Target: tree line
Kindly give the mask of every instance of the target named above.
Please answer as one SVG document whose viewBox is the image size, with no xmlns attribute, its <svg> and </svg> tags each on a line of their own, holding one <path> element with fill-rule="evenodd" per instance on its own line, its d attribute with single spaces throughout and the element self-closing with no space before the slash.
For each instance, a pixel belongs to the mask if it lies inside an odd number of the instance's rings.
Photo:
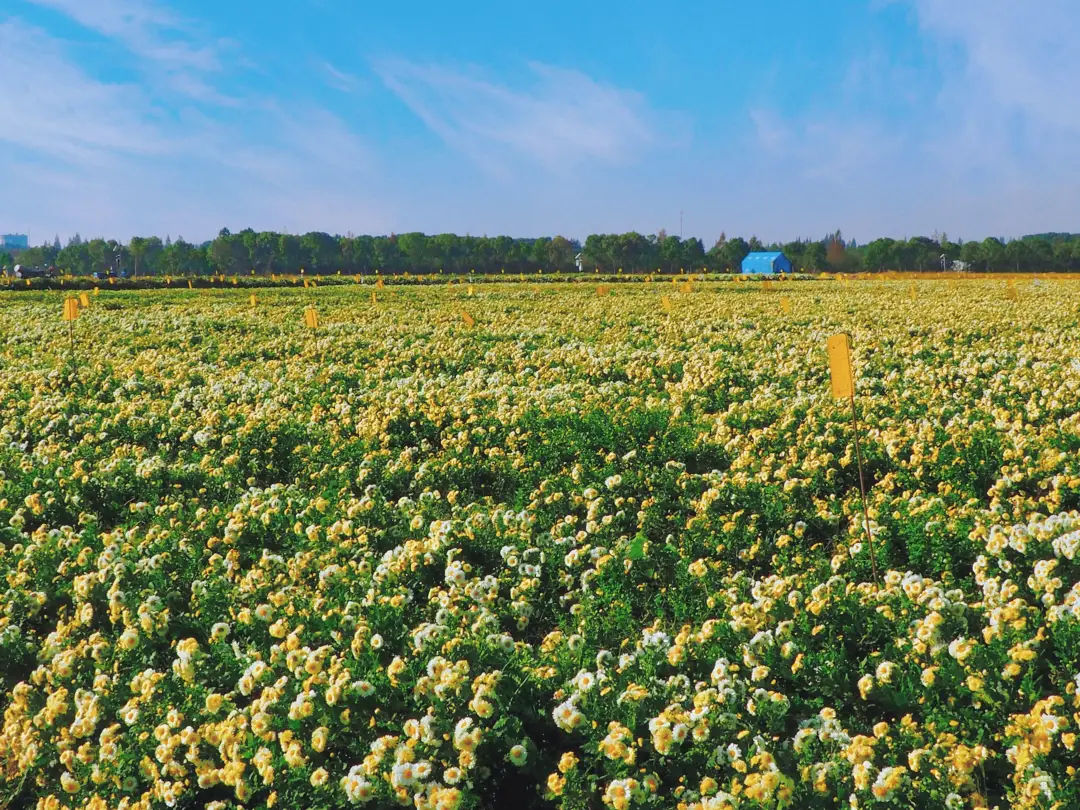
<svg viewBox="0 0 1080 810">
<path fill-rule="evenodd" d="M 336 236 L 317 231 L 299 235 L 246 229 L 235 234 L 224 228 L 215 239 L 196 245 L 181 238 L 135 237 L 126 244 L 101 238 L 84 240 L 77 234 L 62 246 L 59 239 L 20 252 L 17 258 L 0 252 L 0 267 L 11 268 L 16 261 L 27 266 L 52 267 L 76 275 L 122 271 L 130 275 L 188 275 L 270 273 L 348 274 L 385 273 L 470 273 L 569 272 L 581 265 L 585 271 L 623 272 L 736 271 L 748 251 L 783 250 L 797 270 L 845 272 L 890 270 L 927 271 L 951 267 L 956 260 L 980 271 L 1080 271 L 1080 234 L 1046 233 L 1011 240 L 951 241 L 944 234 L 903 240 L 881 238 L 860 246 L 837 231 L 820 239 L 764 244 L 759 239 L 721 236 L 707 251 L 698 237 L 684 239 L 661 231 L 651 235 L 635 233 L 589 235 L 584 243 L 562 237 L 521 238 L 408 233 L 379 236 Z"/>
</svg>

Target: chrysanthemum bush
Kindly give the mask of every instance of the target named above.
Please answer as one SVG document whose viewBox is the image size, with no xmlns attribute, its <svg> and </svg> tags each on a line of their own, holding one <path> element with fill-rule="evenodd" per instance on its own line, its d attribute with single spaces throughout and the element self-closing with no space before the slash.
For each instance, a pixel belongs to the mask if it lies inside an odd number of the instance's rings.
<svg viewBox="0 0 1080 810">
<path fill-rule="evenodd" d="M 674 313 L 658 307 L 659 284 L 620 288 L 601 299 L 573 287 L 387 290 L 375 306 L 356 289 L 268 292 L 255 310 L 233 292 L 102 293 L 78 321 L 74 367 L 52 297 L 22 297 L 4 306 L 0 376 L 0 707 L 0 805 L 47 808 L 408 806 L 440 809 L 507 806 L 573 808 L 1078 807 L 1080 536 L 1080 357 L 1068 287 L 1033 287 L 1012 303 L 995 282 L 925 283 L 914 306 L 906 282 L 792 285 L 793 315 L 782 315 L 774 293 L 727 284 L 673 292 Z M 823 340 L 840 327 L 854 331 L 872 543 L 864 535 L 847 405 L 829 399 Z M 322 327 L 306 331 L 300 312 L 314 302 Z"/>
</svg>

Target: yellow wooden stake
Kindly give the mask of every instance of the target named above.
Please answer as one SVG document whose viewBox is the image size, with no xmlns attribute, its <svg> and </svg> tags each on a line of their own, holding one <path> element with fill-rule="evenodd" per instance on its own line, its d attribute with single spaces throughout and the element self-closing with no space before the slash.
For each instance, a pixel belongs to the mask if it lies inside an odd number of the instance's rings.
<svg viewBox="0 0 1080 810">
<path fill-rule="evenodd" d="M 376 281 L 375 285 L 376 289 L 383 289 L 385 285 L 382 278 L 378 278 Z"/>
<path fill-rule="evenodd" d="M 187 282 L 188 286 L 189 289 L 193 289 L 193 284 L 192 280 L 189 279 Z"/>
<path fill-rule="evenodd" d="M 854 396 L 854 383 L 850 357 L 850 337 L 845 333 L 840 333 L 829 338 L 827 342 L 827 350 L 829 358 L 832 393 L 835 398 L 849 398 L 852 411 L 853 429 L 865 531 L 874 579 L 877 581 L 876 557 L 870 530 L 859 435 L 859 428 Z"/>
<path fill-rule="evenodd" d="M 63 306 L 63 319 L 68 323 L 70 347 L 70 357 L 73 370 L 76 366 L 75 357 L 74 324 L 74 320 L 79 316 L 79 301 L 73 296 L 69 296 L 65 298 Z"/>
<path fill-rule="evenodd" d="M 319 325 L 319 316 L 314 306 L 308 306 L 304 312 L 304 317 L 305 325 L 309 328 L 316 329 Z"/>
<path fill-rule="evenodd" d="M 82 292 L 79 297 L 79 301 L 81 306 L 88 309 L 90 306 L 90 301 L 89 296 L 86 292 Z"/>
<path fill-rule="evenodd" d="M 764 280 L 762 283 L 763 290 L 770 290 L 774 287 L 772 281 L 768 280 Z"/>
<path fill-rule="evenodd" d="M 467 312 L 463 310 L 461 313 L 462 320 L 467 327 L 471 328 L 475 326 L 475 321 L 473 317 Z"/>
<path fill-rule="evenodd" d="M 256 294 L 252 293 L 249 300 L 252 307 L 255 307 L 257 304 Z"/>
<path fill-rule="evenodd" d="M 377 302 L 377 295 L 375 291 L 371 291 L 371 302 L 374 306 Z"/>
<path fill-rule="evenodd" d="M 674 306 L 669 296 L 663 295 L 661 298 L 661 305 L 665 312 L 669 313 L 673 312 Z"/>
<path fill-rule="evenodd" d="M 606 296 L 609 292 L 610 288 L 605 285 L 598 285 L 596 288 L 596 293 L 597 297 L 602 297 Z"/>
<path fill-rule="evenodd" d="M 473 296 L 475 291 L 474 286 L 471 284 L 467 286 L 467 295 L 469 296 Z"/>
<path fill-rule="evenodd" d="M 836 398 L 847 398 L 853 396 L 854 389 L 850 358 L 850 337 L 845 333 L 839 333 L 827 339 L 827 347 L 830 369 L 832 395 Z"/>
<path fill-rule="evenodd" d="M 792 311 L 792 307 L 790 301 L 787 297 L 782 297 L 780 300 L 780 304 L 782 311 L 785 315 L 790 315 Z"/>
</svg>

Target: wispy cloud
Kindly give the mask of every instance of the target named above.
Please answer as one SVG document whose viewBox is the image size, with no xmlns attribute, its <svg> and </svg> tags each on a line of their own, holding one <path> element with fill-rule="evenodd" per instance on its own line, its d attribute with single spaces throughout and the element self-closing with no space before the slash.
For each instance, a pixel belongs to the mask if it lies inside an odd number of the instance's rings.
<svg viewBox="0 0 1080 810">
<path fill-rule="evenodd" d="M 1080 73 L 1075 64 L 1075 44 L 1080 38 L 1080 18 L 1073 0 L 1046 0 L 1037 4 L 1015 3 L 1004 0 L 910 0 L 923 35 L 937 50 L 943 77 L 938 97 L 934 101 L 938 122 L 923 141 L 926 158 L 940 165 L 946 174 L 962 182 L 970 206 L 985 210 L 987 194 L 999 200 L 995 229 L 1009 234 L 1017 227 L 1039 229 L 1072 226 L 1080 199 L 1080 157 L 1076 145 L 1080 129 L 1080 111 L 1073 101 L 1080 93 Z"/>
<path fill-rule="evenodd" d="M 40 232 L 66 229 L 109 234 L 182 232 L 191 237 L 211 236 L 223 225 L 306 229 L 375 230 L 387 227 L 387 203 L 377 206 L 365 199 L 375 161 L 366 145 L 339 116 L 313 103 L 264 95 L 229 96 L 216 88 L 219 64 L 216 46 L 158 5 L 129 0 L 82 4 L 67 0 L 43 0 L 95 31 L 130 49 L 145 80 L 135 83 L 108 82 L 78 60 L 70 43 L 14 18 L 0 24 L 0 108 L 18 124 L 0 127 L 0 185 L 12 193 L 0 195 L 0 218 Z M 176 31 L 187 37 L 180 43 L 170 39 Z M 176 92 L 184 93 L 183 106 L 176 106 Z"/>
<path fill-rule="evenodd" d="M 488 79 L 476 71 L 396 59 L 376 62 L 375 69 L 383 81 L 429 128 L 450 145 L 492 171 L 505 171 L 511 158 L 525 158 L 550 169 L 565 169 L 584 162 L 626 163 L 637 157 L 655 139 L 646 106 L 640 94 L 598 82 L 581 72 L 534 62 L 528 64 L 533 81 L 529 87 L 517 88 Z"/>
<path fill-rule="evenodd" d="M 11 20 L 0 24 L 0 105 L 13 124 L 0 128 L 0 139 L 53 158 L 82 163 L 99 163 L 108 157 L 123 153 L 144 155 L 159 154 L 169 149 L 169 139 L 161 129 L 152 105 L 145 92 L 135 85 L 97 81 L 67 59 L 60 43 L 39 29 Z"/>
<path fill-rule="evenodd" d="M 1080 155 L 1075 144 L 1080 133 L 1080 110 L 1069 101 L 1080 93 L 1080 73 L 1072 64 L 1080 23 L 1073 0 L 1049 0 L 1033 5 L 1005 0 L 897 0 L 909 8 L 921 45 L 912 62 L 905 62 L 896 51 L 874 46 L 857 54 L 840 83 L 796 113 L 761 98 L 746 111 L 752 132 L 744 157 L 747 205 L 758 211 L 767 206 L 822 232 L 827 220 L 861 235 L 902 235 L 946 229 L 953 236 L 1017 235 L 1038 230 L 1072 228 L 1080 198 Z M 800 206 L 770 203 L 769 194 L 785 199 L 796 194 Z M 827 205 L 806 207 L 805 199 L 828 199 Z M 760 180 L 762 195 L 754 194 Z"/>
<path fill-rule="evenodd" d="M 221 63 L 214 44 L 197 41 L 192 23 L 181 18 L 169 9 L 150 0 L 28 0 L 37 5 L 53 9 L 68 16 L 81 25 L 102 35 L 121 42 L 134 53 L 168 70 L 186 70 L 209 71 L 220 69 Z"/>
<path fill-rule="evenodd" d="M 323 60 L 317 64 L 323 75 L 327 85 L 342 92 L 351 93 L 363 87 L 363 80 L 351 73 L 340 69 L 327 60 Z"/>
<path fill-rule="evenodd" d="M 859 181 L 860 174 L 896 158 L 904 144 L 902 136 L 887 129 L 884 124 L 847 115 L 837 116 L 818 113 L 795 119 L 785 117 L 769 107 L 754 107 L 748 113 L 756 137 L 755 154 L 767 163 L 796 172 L 795 179 L 824 180 L 848 184 Z"/>
<path fill-rule="evenodd" d="M 1080 108 L 1071 102 L 1080 90 L 1080 71 L 1076 67 L 1075 47 L 1080 37 L 1080 15 L 1074 0 L 1044 0 L 1036 4 L 1016 3 L 1009 0 L 911 0 L 921 27 L 930 36 L 960 48 L 958 71 L 947 77 L 950 90 L 961 83 L 983 110 L 996 108 L 998 112 L 1021 112 L 1035 122 L 1080 133 Z"/>
</svg>

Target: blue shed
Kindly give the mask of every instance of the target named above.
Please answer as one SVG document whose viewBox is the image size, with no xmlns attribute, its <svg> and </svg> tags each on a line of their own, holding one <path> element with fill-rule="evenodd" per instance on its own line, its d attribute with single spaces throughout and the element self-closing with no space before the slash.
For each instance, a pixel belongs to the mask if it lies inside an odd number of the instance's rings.
<svg viewBox="0 0 1080 810">
<path fill-rule="evenodd" d="M 751 252 L 742 260 L 741 272 L 745 274 L 767 274 L 792 273 L 792 266 L 790 260 L 781 252 Z"/>
</svg>

